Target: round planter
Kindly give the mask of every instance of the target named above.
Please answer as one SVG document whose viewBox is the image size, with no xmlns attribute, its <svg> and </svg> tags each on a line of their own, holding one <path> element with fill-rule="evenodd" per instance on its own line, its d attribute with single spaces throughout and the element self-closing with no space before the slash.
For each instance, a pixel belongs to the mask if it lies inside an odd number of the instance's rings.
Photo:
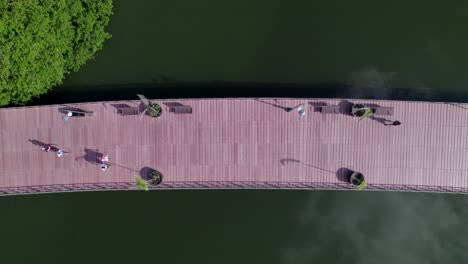
<svg viewBox="0 0 468 264">
<path fill-rule="evenodd" d="M 155 118 L 160 116 L 162 113 L 162 109 L 160 105 L 155 103 L 151 103 L 148 107 L 148 111 L 149 115 Z"/>
<path fill-rule="evenodd" d="M 364 115 L 366 113 L 367 107 L 362 104 L 354 104 L 352 107 L 352 111 L 351 113 L 353 116 L 360 117 Z"/>
<path fill-rule="evenodd" d="M 159 185 L 162 181 L 163 177 L 161 173 L 159 171 L 153 170 L 155 171 L 151 171 L 148 177 L 149 177 L 150 183 L 150 184 L 155 185 Z"/>
<path fill-rule="evenodd" d="M 364 177 L 362 173 L 358 172 L 353 172 L 350 177 L 350 183 L 355 186 L 359 186 L 364 180 Z"/>
</svg>

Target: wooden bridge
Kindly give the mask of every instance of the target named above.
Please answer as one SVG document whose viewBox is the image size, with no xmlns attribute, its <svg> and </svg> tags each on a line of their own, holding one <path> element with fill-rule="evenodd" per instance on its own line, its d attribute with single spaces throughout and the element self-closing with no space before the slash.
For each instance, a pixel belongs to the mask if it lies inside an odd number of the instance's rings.
<svg viewBox="0 0 468 264">
<path fill-rule="evenodd" d="M 193 99 L 189 100 L 151 100 L 162 106 L 162 115 L 156 119 L 146 115 L 137 115 L 140 101 L 107 102 L 0 109 L 0 195 L 59 192 L 115 190 L 131 190 L 137 176 L 144 175 L 150 167 L 163 173 L 163 182 L 154 189 L 355 189 L 344 176 L 350 171 L 358 171 L 365 175 L 368 190 L 422 191 L 427 192 L 468 192 L 468 104 L 358 100 L 322 99 Z M 349 115 L 349 105 L 361 103 L 374 107 L 393 107 L 392 115 L 375 115 L 365 121 Z M 79 109 L 94 114 L 63 119 L 67 109 Z M 41 146 L 53 144 L 67 153 L 62 157 L 42 150 Z M 109 155 L 110 168 L 104 171 L 99 166 L 100 155 Z M 191 109 L 180 113 L 175 110 L 180 104 Z M 398 126 L 384 125 L 396 120 L 402 123 Z M 299 115 L 298 108 L 290 109 L 301 104 L 304 115 Z M 325 108 L 332 111 L 320 111 L 321 106 L 338 106 Z"/>
</svg>

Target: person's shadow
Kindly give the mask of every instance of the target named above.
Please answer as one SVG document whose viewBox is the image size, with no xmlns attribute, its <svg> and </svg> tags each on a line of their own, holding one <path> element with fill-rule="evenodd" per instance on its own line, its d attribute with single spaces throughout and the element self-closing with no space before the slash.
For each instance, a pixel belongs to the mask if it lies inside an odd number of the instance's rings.
<svg viewBox="0 0 468 264">
<path fill-rule="evenodd" d="M 76 160 L 84 159 L 86 161 L 97 165 L 102 163 L 101 160 L 101 159 L 103 156 L 103 154 L 97 150 L 85 148 L 84 151 L 85 154 L 82 156 L 75 159 Z"/>
<path fill-rule="evenodd" d="M 281 109 L 287 112 L 292 111 L 290 110 L 293 108 L 289 107 L 282 106 L 278 104 L 272 103 L 258 99 L 254 99 L 254 100 L 262 103 L 265 104 Z"/>
<path fill-rule="evenodd" d="M 335 172 L 325 169 L 309 164 L 308 164 L 296 159 L 286 158 L 284 158 L 280 160 L 280 164 L 281 162 L 282 166 L 286 166 L 288 162 L 289 163 L 294 163 L 310 167 L 315 169 L 320 170 L 326 172 L 333 173 Z"/>
<path fill-rule="evenodd" d="M 372 119 L 370 120 L 376 121 L 384 125 L 391 125 L 393 122 L 394 121 L 383 118 L 374 116 L 370 116 L 369 119 Z"/>
<path fill-rule="evenodd" d="M 38 140 L 29 139 L 28 141 L 30 141 L 33 145 L 38 146 L 42 148 L 46 148 L 48 146 L 52 146 L 51 151 L 53 151 L 57 150 L 56 144 L 42 142 Z"/>
</svg>

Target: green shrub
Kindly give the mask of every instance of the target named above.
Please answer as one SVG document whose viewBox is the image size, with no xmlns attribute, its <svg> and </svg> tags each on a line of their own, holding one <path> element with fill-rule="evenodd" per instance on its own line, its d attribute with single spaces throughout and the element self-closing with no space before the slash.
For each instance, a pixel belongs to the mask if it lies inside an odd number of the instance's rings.
<svg viewBox="0 0 468 264">
<path fill-rule="evenodd" d="M 102 48 L 105 40 L 110 38 L 110 34 L 106 33 L 104 29 L 109 22 L 109 18 L 112 13 L 112 0 L 0 0 L 0 106 L 11 104 L 24 104 L 31 99 L 45 93 L 53 86 L 62 83 L 65 74 L 77 70 L 90 59 Z"/>
<path fill-rule="evenodd" d="M 143 179 L 140 177 L 136 177 L 136 179 L 135 186 L 136 186 L 143 190 L 148 191 L 149 189 L 148 182 Z"/>
<path fill-rule="evenodd" d="M 161 106 L 158 104 L 153 104 L 152 102 L 148 108 L 149 114 L 153 117 L 159 117 L 161 114 Z"/>
<path fill-rule="evenodd" d="M 360 120 L 364 120 L 373 115 L 373 111 L 369 108 L 366 108 L 363 110 L 364 112 L 360 118 Z"/>
<path fill-rule="evenodd" d="M 162 176 L 160 172 L 158 171 L 152 171 L 149 176 L 150 181 L 148 181 L 152 184 L 156 185 L 160 183 L 161 183 L 162 179 Z"/>
</svg>

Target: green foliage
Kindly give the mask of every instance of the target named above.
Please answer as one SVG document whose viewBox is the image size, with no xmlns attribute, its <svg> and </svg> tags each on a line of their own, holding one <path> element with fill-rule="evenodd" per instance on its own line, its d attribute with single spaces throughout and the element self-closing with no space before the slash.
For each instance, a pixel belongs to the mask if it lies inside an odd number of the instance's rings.
<svg viewBox="0 0 468 264">
<path fill-rule="evenodd" d="M 141 94 L 137 94 L 137 95 L 142 102 L 145 106 L 149 106 L 151 104 L 150 102 L 145 96 Z"/>
<path fill-rule="evenodd" d="M 149 176 L 149 178 L 153 180 L 159 178 L 161 176 L 160 173 L 161 172 L 156 171 L 152 171 Z"/>
<path fill-rule="evenodd" d="M 140 177 L 137 177 L 136 179 L 136 183 L 135 185 L 143 190 L 148 191 L 149 189 L 148 184 L 149 183 Z"/>
<path fill-rule="evenodd" d="M 158 104 L 153 104 L 152 102 L 148 108 L 148 110 L 149 112 L 152 117 L 159 117 L 161 114 L 161 106 Z"/>
<path fill-rule="evenodd" d="M 357 190 L 361 190 L 365 188 L 367 185 L 366 181 L 362 181 L 357 187 Z"/>
<path fill-rule="evenodd" d="M 159 184 L 162 180 L 162 176 L 160 172 L 158 171 L 152 171 L 149 176 L 150 180 L 149 182 L 152 184 L 156 185 Z"/>
<path fill-rule="evenodd" d="M 371 116 L 373 115 L 373 113 L 372 109 L 368 108 L 365 108 L 365 112 L 364 113 L 360 118 L 360 120 L 362 120 L 366 119 Z"/>
<path fill-rule="evenodd" d="M 60 84 L 64 78 L 64 74 L 76 71 L 101 49 L 105 40 L 111 36 L 103 30 L 109 22 L 109 18 L 112 13 L 112 0 L 0 0 L 0 106 L 11 104 L 24 104 L 29 100 L 47 92 L 52 86 Z"/>
</svg>

